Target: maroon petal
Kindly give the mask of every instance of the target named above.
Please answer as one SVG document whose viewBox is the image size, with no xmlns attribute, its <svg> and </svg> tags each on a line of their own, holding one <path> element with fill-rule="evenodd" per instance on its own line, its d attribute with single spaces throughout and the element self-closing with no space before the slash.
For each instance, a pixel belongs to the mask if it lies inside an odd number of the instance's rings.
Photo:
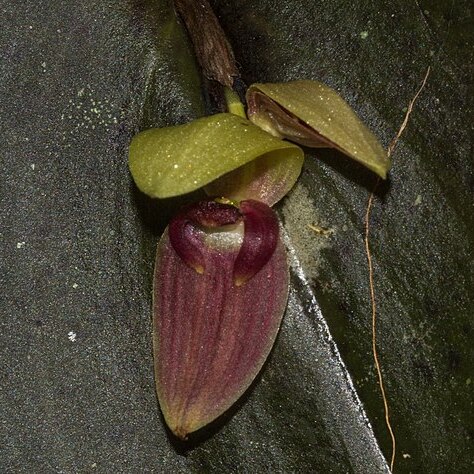
<svg viewBox="0 0 474 474">
<path fill-rule="evenodd" d="M 157 391 L 160 405 L 166 421 L 172 431 L 181 438 L 213 421 L 230 407 L 246 390 L 260 370 L 272 347 L 286 306 L 289 278 L 285 250 L 281 241 L 277 239 L 274 251 L 256 274 L 241 287 L 234 285 L 234 265 L 239 257 L 239 242 L 231 242 L 229 231 L 219 233 L 217 238 L 222 240 L 217 244 L 202 239 L 202 231 L 196 228 L 194 237 L 198 238 L 201 263 L 206 270 L 204 274 L 198 274 L 182 259 L 170 242 L 171 227 L 161 238 L 158 248 L 155 270 L 154 291 L 154 355 Z M 248 231 L 255 235 L 263 235 L 254 221 L 260 207 L 251 202 L 242 204 L 242 210 Z M 250 250 L 261 263 L 260 251 L 255 251 L 253 244 Z M 244 259 L 241 267 L 246 269 L 251 265 Z"/>
<path fill-rule="evenodd" d="M 214 228 L 235 223 L 239 221 L 241 217 L 237 208 L 231 205 L 219 203 L 211 200 L 201 201 L 186 208 L 179 213 L 169 224 L 169 237 L 171 244 L 177 253 L 183 260 L 186 263 L 198 273 L 203 273 L 205 269 L 202 251 L 203 244 L 198 235 L 198 230 L 195 226 Z"/>
<path fill-rule="evenodd" d="M 272 255 L 277 245 L 279 234 L 279 226 L 277 217 L 273 210 L 268 206 L 261 202 L 253 200 L 249 200 L 240 202 L 240 210 L 243 216 L 244 224 L 244 240 L 234 265 L 234 282 L 238 287 L 245 283 L 257 273 L 268 261 Z"/>
</svg>

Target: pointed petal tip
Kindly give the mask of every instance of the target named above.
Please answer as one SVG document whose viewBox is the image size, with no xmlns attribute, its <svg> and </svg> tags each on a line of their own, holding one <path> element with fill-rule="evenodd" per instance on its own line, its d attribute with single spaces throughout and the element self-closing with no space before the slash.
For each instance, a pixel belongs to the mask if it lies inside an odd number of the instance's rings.
<svg viewBox="0 0 474 474">
<path fill-rule="evenodd" d="M 171 430 L 174 435 L 182 441 L 187 441 L 189 433 L 184 427 L 179 426 L 177 427 L 171 429 Z"/>
<path fill-rule="evenodd" d="M 191 411 L 176 413 L 167 411 L 166 415 L 163 413 L 167 425 L 172 434 L 182 441 L 188 441 L 191 434 L 192 434 L 208 424 L 210 420 L 207 420 L 206 414 L 201 411 L 197 411 L 191 410 Z"/>
<path fill-rule="evenodd" d="M 391 165 L 390 159 L 389 161 L 388 159 L 386 163 L 382 163 L 376 166 L 370 167 L 371 171 L 372 171 L 382 179 L 385 180 L 387 179 Z"/>
</svg>

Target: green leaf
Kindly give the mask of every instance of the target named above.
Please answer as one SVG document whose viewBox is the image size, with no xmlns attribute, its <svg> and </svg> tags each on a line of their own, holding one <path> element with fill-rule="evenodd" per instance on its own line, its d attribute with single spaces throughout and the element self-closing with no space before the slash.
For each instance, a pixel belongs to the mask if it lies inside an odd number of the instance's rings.
<svg viewBox="0 0 474 474">
<path fill-rule="evenodd" d="M 187 124 L 164 128 L 143 131 L 134 137 L 130 146 L 129 159 L 130 170 L 139 189 L 151 197 L 164 198 L 181 195 L 198 189 L 223 176 L 222 182 L 211 184 L 208 190 L 232 200 L 257 199 L 272 205 L 287 193 L 299 176 L 304 157 L 302 150 L 293 144 L 278 139 L 263 131 L 246 119 L 227 113 L 201 118 Z M 240 167 L 238 180 L 234 180 L 234 175 L 224 176 Z M 262 187 L 262 180 L 266 182 L 266 186 Z"/>
<path fill-rule="evenodd" d="M 385 178 L 390 165 L 387 154 L 371 131 L 364 125 L 344 99 L 334 90 L 320 82 L 305 80 L 299 80 L 285 83 L 254 84 L 248 89 L 247 100 L 249 107 L 248 115 L 250 120 L 265 130 L 280 138 L 285 138 L 309 147 L 329 147 L 337 149 L 365 166 Z"/>
<path fill-rule="evenodd" d="M 0 144 L 2 261 L 0 356 L 4 367 L 0 389 L 0 472 L 48 472 L 307 473 L 388 473 L 379 449 L 391 455 L 371 353 L 370 305 L 362 226 L 366 200 L 376 177 L 330 148 L 309 150 L 298 185 L 276 208 L 282 219 L 285 244 L 291 246 L 291 287 L 289 303 L 276 344 L 258 381 L 230 413 L 186 446 L 173 444 L 166 432 L 154 389 L 151 325 L 153 259 L 161 234 L 180 204 L 197 198 L 193 195 L 167 200 L 150 200 L 130 184 L 126 149 L 137 130 L 186 122 L 203 115 L 200 82 L 185 33 L 176 21 L 169 1 L 153 0 L 68 2 L 24 0 L 20 9 L 16 2 L 5 2 L 0 20 L 3 36 L 0 122 L 3 140 Z M 411 0 L 374 2 L 279 0 L 213 0 L 213 5 L 234 49 L 246 84 L 315 78 L 338 90 L 386 146 L 399 128 L 407 105 L 431 63 L 432 73 L 393 156 L 391 179 L 380 187 L 372 211 L 371 236 L 378 310 L 378 347 L 398 446 L 395 474 L 472 473 L 473 330 L 474 298 L 472 280 L 474 162 L 470 157 L 473 31 L 468 0 Z M 313 233 L 307 223 L 331 229 L 330 237 Z"/>
</svg>

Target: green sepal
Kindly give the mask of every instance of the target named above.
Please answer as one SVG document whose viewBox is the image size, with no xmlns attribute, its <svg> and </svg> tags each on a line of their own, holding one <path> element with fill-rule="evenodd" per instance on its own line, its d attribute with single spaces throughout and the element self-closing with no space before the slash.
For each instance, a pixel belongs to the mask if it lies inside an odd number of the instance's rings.
<svg viewBox="0 0 474 474">
<path fill-rule="evenodd" d="M 307 80 L 284 83 L 254 84 L 247 90 L 248 116 L 251 121 L 274 136 L 287 139 L 306 146 L 315 147 L 330 147 L 335 148 L 373 171 L 385 179 L 390 166 L 390 161 L 386 152 L 372 132 L 365 126 L 345 100 L 335 91 L 329 87 L 319 82 Z"/>
<path fill-rule="evenodd" d="M 194 191 L 226 175 L 222 183 L 216 182 L 210 188 L 214 195 L 222 195 L 231 200 L 256 199 L 272 205 L 287 193 L 299 176 L 304 157 L 302 150 L 297 146 L 274 137 L 253 124 L 249 120 L 228 113 L 201 118 L 187 124 L 158 129 L 151 129 L 141 132 L 132 139 L 129 152 L 129 166 L 135 182 L 140 190 L 151 197 L 166 198 L 180 195 Z M 230 173 L 240 168 L 239 172 L 245 179 L 229 180 Z M 252 185 L 254 176 L 258 182 L 258 186 Z M 262 181 L 265 185 L 260 192 Z"/>
</svg>

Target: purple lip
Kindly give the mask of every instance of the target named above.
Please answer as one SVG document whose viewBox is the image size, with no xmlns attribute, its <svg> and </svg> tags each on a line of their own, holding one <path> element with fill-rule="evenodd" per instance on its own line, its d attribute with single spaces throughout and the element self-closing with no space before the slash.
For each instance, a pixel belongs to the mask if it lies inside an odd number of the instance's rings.
<svg viewBox="0 0 474 474">
<path fill-rule="evenodd" d="M 239 209 L 234 206 L 213 201 L 208 199 L 188 207 L 179 213 L 169 224 L 169 237 L 171 245 L 184 262 L 200 274 L 204 273 L 205 269 L 203 252 L 207 251 L 198 228 L 210 229 L 238 223 L 243 219 L 244 225 L 244 237 L 243 242 L 234 264 L 233 272 L 235 285 L 240 286 L 244 284 L 263 268 L 272 256 L 279 238 L 279 229 L 277 217 L 270 207 L 261 202 L 253 200 L 241 201 Z"/>
<path fill-rule="evenodd" d="M 285 249 L 278 235 L 278 223 L 272 210 L 258 201 L 242 201 L 240 211 L 235 207 L 210 201 L 205 201 L 182 211 L 162 237 L 158 247 L 155 271 L 154 296 L 154 349 L 157 392 L 166 422 L 174 433 L 181 438 L 211 422 L 229 408 L 246 390 L 260 370 L 274 343 L 286 305 L 289 280 Z M 245 227 L 243 240 L 239 250 L 238 242 L 227 240 L 233 231 L 220 230 L 216 239 L 223 238 L 217 245 L 198 227 L 213 228 L 238 223 L 242 220 Z M 196 271 L 196 267 L 204 270 L 201 274 Z"/>
</svg>

